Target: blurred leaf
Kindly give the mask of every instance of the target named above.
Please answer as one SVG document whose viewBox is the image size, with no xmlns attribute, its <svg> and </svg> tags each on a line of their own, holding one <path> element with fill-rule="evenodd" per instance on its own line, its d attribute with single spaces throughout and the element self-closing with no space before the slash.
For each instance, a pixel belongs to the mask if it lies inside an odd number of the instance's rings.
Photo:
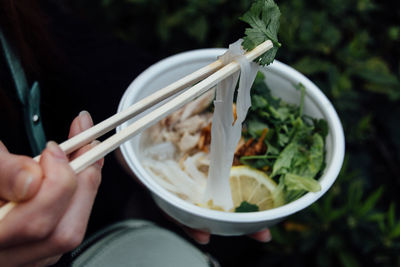
<svg viewBox="0 0 400 267">
<path fill-rule="evenodd" d="M 397 77 L 391 73 L 387 64 L 387 63 L 380 58 L 375 57 L 369 59 L 358 66 L 354 71 L 358 76 L 364 79 L 369 82 L 390 86 L 399 86 L 399 81 Z"/>
<path fill-rule="evenodd" d="M 394 239 L 395 238 L 399 238 L 400 236 L 400 220 L 393 228 L 389 235 L 389 237 Z"/>
<path fill-rule="evenodd" d="M 373 0 L 358 0 L 357 3 L 357 9 L 362 12 L 369 11 L 370 11 L 376 8 L 376 5 L 371 1 Z"/>
<path fill-rule="evenodd" d="M 302 58 L 293 65 L 294 69 L 295 68 L 304 74 L 308 75 L 312 75 L 317 74 L 323 72 L 327 72 L 332 66 L 332 65 L 329 61 L 325 61 L 321 59 L 307 56 Z"/>
<path fill-rule="evenodd" d="M 378 201 L 381 197 L 384 190 L 383 186 L 381 186 L 381 187 L 371 194 L 368 197 L 361 206 L 359 210 L 358 211 L 358 215 L 360 216 L 364 216 L 370 211 L 375 208 L 376 205 Z"/>
<path fill-rule="evenodd" d="M 388 32 L 388 37 L 393 40 L 395 41 L 400 39 L 400 26 L 391 26 L 393 27 L 389 27 Z"/>
<path fill-rule="evenodd" d="M 207 20 L 205 16 L 201 16 L 197 18 L 196 18 L 195 22 L 187 28 L 189 29 L 187 30 L 190 36 L 196 39 L 201 43 L 202 43 L 205 41 L 208 31 L 208 24 Z"/>
<path fill-rule="evenodd" d="M 348 200 L 347 205 L 350 210 L 353 210 L 358 208 L 361 202 L 363 194 L 363 190 L 362 183 L 359 181 L 355 181 L 349 185 L 348 192 Z"/>
<path fill-rule="evenodd" d="M 365 218 L 369 221 L 376 222 L 380 223 L 381 221 L 382 223 L 385 218 L 385 214 L 381 212 L 373 212 L 371 213 Z"/>
<path fill-rule="evenodd" d="M 389 207 L 388 214 L 388 224 L 389 228 L 393 228 L 395 224 L 395 204 L 393 203 L 391 203 Z"/>
<path fill-rule="evenodd" d="M 347 267 L 356 267 L 360 266 L 355 257 L 349 252 L 347 252 L 341 251 L 339 254 L 339 258 L 342 265 L 342 266 Z"/>
</svg>

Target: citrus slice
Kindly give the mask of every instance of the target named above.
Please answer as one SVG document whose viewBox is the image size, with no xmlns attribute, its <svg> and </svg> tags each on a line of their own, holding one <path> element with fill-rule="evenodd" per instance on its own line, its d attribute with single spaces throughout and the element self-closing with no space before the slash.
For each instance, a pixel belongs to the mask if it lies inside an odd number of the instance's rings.
<svg viewBox="0 0 400 267">
<path fill-rule="evenodd" d="M 260 211 L 270 209 L 280 205 L 283 203 L 282 198 L 277 189 L 277 184 L 265 173 L 259 170 L 246 166 L 235 166 L 231 168 L 230 177 L 230 183 L 232 196 L 234 207 L 238 207 L 244 201 L 254 205 L 257 205 Z"/>
</svg>

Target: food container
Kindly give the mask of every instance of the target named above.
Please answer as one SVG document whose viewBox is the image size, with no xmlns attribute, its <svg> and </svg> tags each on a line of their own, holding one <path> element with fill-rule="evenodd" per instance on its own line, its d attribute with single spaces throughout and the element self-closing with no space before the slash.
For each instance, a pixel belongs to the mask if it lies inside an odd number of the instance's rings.
<svg viewBox="0 0 400 267">
<path fill-rule="evenodd" d="M 275 60 L 273 64 L 259 69 L 265 74 L 266 82 L 273 94 L 288 103 L 299 103 L 301 93 L 292 86 L 301 82 L 306 88 L 306 93 L 304 105 L 304 113 L 316 118 L 323 118 L 327 121 L 329 128 L 329 133 L 325 141 L 326 152 L 325 157 L 326 166 L 322 175 L 319 180 L 322 189 L 315 193 L 310 192 L 298 199 L 279 207 L 264 211 L 243 213 L 234 213 L 212 210 L 197 206 L 182 199 L 160 186 L 144 168 L 141 163 L 140 133 L 121 146 L 122 155 L 127 164 L 134 174 L 145 186 L 151 193 L 154 200 L 161 209 L 179 222 L 191 228 L 204 230 L 213 234 L 224 235 L 242 235 L 256 232 L 271 226 L 291 215 L 304 209 L 319 199 L 331 187 L 338 175 L 342 166 L 345 150 L 343 129 L 339 118 L 332 104 L 316 85 L 296 70 L 285 64 Z M 127 89 L 122 98 L 119 105 L 119 111 L 123 110 L 139 100 L 194 71 L 214 61 L 227 50 L 225 49 L 201 49 L 174 55 L 162 60 L 148 68 L 133 81 Z M 116 129 L 119 131 L 127 126 L 130 122 L 121 125 Z"/>
</svg>

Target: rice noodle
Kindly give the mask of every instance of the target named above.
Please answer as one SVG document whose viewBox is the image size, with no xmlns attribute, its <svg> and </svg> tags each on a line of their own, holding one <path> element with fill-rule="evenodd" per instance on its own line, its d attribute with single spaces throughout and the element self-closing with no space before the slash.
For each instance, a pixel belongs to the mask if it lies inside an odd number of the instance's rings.
<svg viewBox="0 0 400 267">
<path fill-rule="evenodd" d="M 242 39 L 230 45 L 228 51 L 219 58 L 226 64 L 236 60 L 240 65 L 240 71 L 222 81 L 217 85 L 214 103 L 214 114 L 204 112 L 211 103 L 214 96 L 214 90 L 211 90 L 172 114 L 147 130 L 146 134 L 142 135 L 141 147 L 144 153 L 143 165 L 152 175 L 157 182 L 167 190 L 192 203 L 207 207 L 210 199 L 212 202 L 212 206 L 222 208 L 227 211 L 232 210 L 233 206 L 229 179 L 234 153 L 241 137 L 242 125 L 251 104 L 250 90 L 258 70 L 258 64 L 247 60 L 241 47 Z M 209 124 L 212 117 L 210 153 L 205 153 L 199 145 L 200 137 L 203 128 Z M 239 79 L 239 84 L 236 102 L 236 121 L 234 118 L 232 105 L 236 86 Z"/>
<path fill-rule="evenodd" d="M 156 181 L 162 186 L 168 190 L 181 196 L 181 197 L 194 203 L 200 203 L 203 195 L 204 187 L 202 188 L 184 171 L 180 167 L 178 163 L 174 160 L 169 160 L 159 161 L 146 158 L 146 159 L 142 161 L 147 170 L 151 172 Z"/>
<path fill-rule="evenodd" d="M 202 172 L 199 168 L 201 164 L 199 160 L 200 157 L 205 157 L 205 154 L 202 152 L 198 152 L 192 156 L 188 156 L 183 163 L 184 169 L 191 177 L 200 188 L 205 189 L 207 176 L 207 173 Z"/>
<path fill-rule="evenodd" d="M 173 158 L 176 151 L 176 149 L 174 145 L 170 142 L 164 142 L 162 143 L 156 144 L 149 147 L 145 150 L 144 149 L 145 156 L 151 158 L 162 161 L 162 160 L 171 159 Z"/>
<path fill-rule="evenodd" d="M 204 201 L 206 204 L 211 199 L 214 206 L 221 207 L 226 210 L 231 210 L 233 206 L 229 179 L 234 153 L 241 136 L 242 124 L 246 116 L 248 109 L 251 105 L 250 90 L 258 70 L 258 65 L 253 62 L 248 62 L 244 55 L 244 51 L 241 47 L 242 40 L 239 40 L 229 46 L 229 50 L 220 58 L 225 64 L 235 60 L 240 64 L 240 78 L 236 104 L 237 102 L 237 119 L 234 121 L 232 104 L 236 85 L 239 77 L 239 72 L 220 82 L 217 86 L 216 99 L 214 103 L 215 108 L 213 117 L 211 135 L 210 167 L 208 177 Z"/>
</svg>

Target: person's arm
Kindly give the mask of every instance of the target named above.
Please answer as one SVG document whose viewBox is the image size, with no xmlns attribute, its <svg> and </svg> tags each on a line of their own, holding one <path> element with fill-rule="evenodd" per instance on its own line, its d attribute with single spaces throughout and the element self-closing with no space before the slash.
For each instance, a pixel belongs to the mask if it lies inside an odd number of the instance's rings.
<svg viewBox="0 0 400 267">
<path fill-rule="evenodd" d="M 4 201 L 15 201 L 19 203 L 0 223 L 0 265 L 5 267 L 25 265 L 34 266 L 45 266 L 57 262 L 63 253 L 70 251 L 79 245 L 83 239 L 94 200 L 101 181 L 101 169 L 103 165 L 103 160 L 98 161 L 77 175 L 73 171 L 69 165 L 69 161 L 81 154 L 96 143 L 89 144 L 68 157 L 64 153 L 55 142 L 49 142 L 43 152 L 39 163 L 28 157 L 11 154 L 4 144 L 0 142 L 0 198 Z M 69 138 L 93 125 L 90 115 L 86 112 L 82 112 L 71 124 Z"/>
</svg>

